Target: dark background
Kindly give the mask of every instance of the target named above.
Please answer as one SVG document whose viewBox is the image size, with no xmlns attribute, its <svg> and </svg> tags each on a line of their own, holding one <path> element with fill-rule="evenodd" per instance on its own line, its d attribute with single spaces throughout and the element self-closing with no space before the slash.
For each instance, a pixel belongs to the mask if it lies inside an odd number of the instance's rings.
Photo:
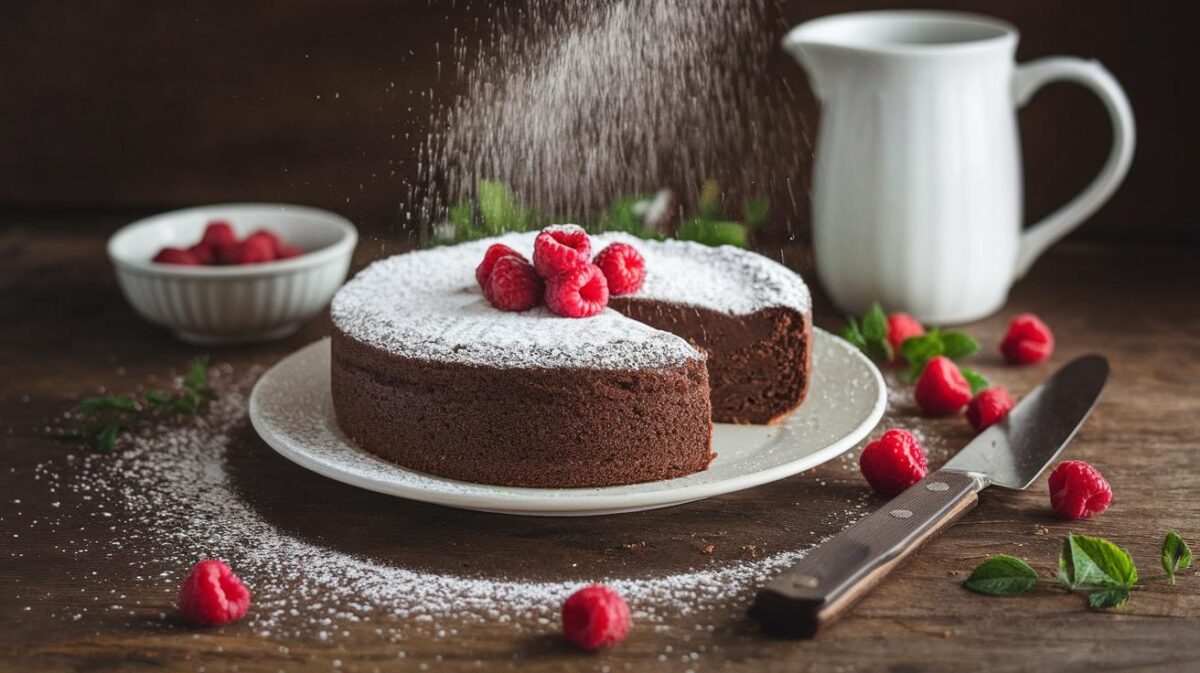
<svg viewBox="0 0 1200 673">
<path fill-rule="evenodd" d="M 495 9 L 483 2 L 429 0 L 402 2 L 6 2 L 0 8 L 0 149 L 0 213 L 37 218 L 82 212 L 129 217 L 184 205 L 237 200 L 297 202 L 330 208 L 351 217 L 370 237 L 403 234 L 402 186 L 416 171 L 415 150 L 428 131 L 430 100 L 447 101 L 456 86 L 444 66 L 440 79 L 434 62 L 457 29 L 470 36 Z M 1187 4 L 1109 0 L 1041 1 L 958 0 L 922 6 L 984 12 L 1013 21 L 1022 31 L 1019 61 L 1058 53 L 1100 59 L 1124 85 L 1138 117 L 1138 147 L 1132 169 L 1121 191 L 1076 236 L 1171 242 L 1200 240 L 1184 195 L 1191 186 L 1194 118 L 1185 101 L 1194 82 L 1195 49 Z M 1080 88 L 1057 84 L 1042 91 L 1020 115 L 1026 161 L 1027 212 L 1032 219 L 1048 212 L 1084 187 L 1109 150 L 1109 124 L 1099 102 Z M 822 14 L 860 9 L 908 7 L 910 2 L 793 0 L 780 4 L 777 30 Z M 764 66 L 792 81 L 811 129 L 818 114 L 799 67 L 778 49 Z M 807 180 L 809 156 L 782 158 L 799 179 Z M 802 231 L 806 216 L 803 205 L 790 216 Z"/>
</svg>

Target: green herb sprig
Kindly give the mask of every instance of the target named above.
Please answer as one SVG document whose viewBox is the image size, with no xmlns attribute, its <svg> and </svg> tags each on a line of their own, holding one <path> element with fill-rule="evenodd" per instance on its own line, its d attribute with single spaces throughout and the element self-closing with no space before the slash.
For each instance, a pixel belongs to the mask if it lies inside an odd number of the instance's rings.
<svg viewBox="0 0 1200 673">
<path fill-rule="evenodd" d="M 520 204 L 511 188 L 503 182 L 495 180 L 480 180 L 476 186 L 474 197 L 452 204 L 447 211 L 448 226 L 435 228 L 435 243 L 444 243 L 477 239 L 505 233 L 537 230 L 553 222 L 577 222 L 590 231 L 622 231 L 644 239 L 663 239 L 675 226 L 664 226 L 669 231 L 661 231 L 647 224 L 637 207 L 654 198 L 654 193 L 619 198 L 595 221 L 587 222 L 560 214 L 552 217 Z M 769 201 L 763 196 L 752 197 L 743 203 L 742 221 L 725 217 L 721 190 L 718 183 L 710 180 L 703 183 L 694 214 L 680 223 L 674 237 L 711 246 L 730 245 L 744 248 L 749 246 L 751 233 L 765 224 L 769 215 Z"/>
<path fill-rule="evenodd" d="M 764 197 L 752 197 L 743 204 L 743 218 L 741 222 L 735 221 L 725 217 L 720 187 L 717 182 L 710 180 L 704 183 L 698 198 L 696 215 L 685 220 L 677 232 L 677 239 L 698 242 L 709 246 L 730 245 L 747 249 L 750 244 L 750 235 L 753 230 L 765 224 L 769 211 L 769 201 Z"/>
<path fill-rule="evenodd" d="M 156 420 L 177 416 L 195 414 L 207 400 L 215 398 L 215 393 L 209 383 L 207 356 L 196 360 L 185 374 L 178 389 L 170 393 L 154 389 L 147 390 L 139 397 L 128 395 L 108 395 L 86 398 L 81 401 L 72 415 L 76 428 L 65 437 L 84 440 L 101 452 L 111 452 L 121 433 Z"/>
<path fill-rule="evenodd" d="M 613 202 L 606 213 L 599 219 L 597 231 L 614 231 L 627 233 L 642 239 L 659 240 L 664 238 L 663 233 L 647 225 L 645 218 L 639 209 L 642 205 L 651 201 L 655 198 L 655 194 L 645 194 L 628 197 L 622 197 Z"/>
<path fill-rule="evenodd" d="M 1067 591 L 1086 595 L 1088 607 L 1092 609 L 1118 608 L 1127 603 L 1134 588 L 1147 582 L 1166 579 L 1174 586 L 1177 572 L 1191 565 L 1191 550 L 1179 534 L 1173 531 L 1167 534 L 1161 553 L 1165 574 L 1139 579 L 1138 571 L 1128 552 L 1103 538 L 1069 534 L 1064 541 L 1059 557 L 1057 573 L 1053 579 L 1043 578 L 1027 563 L 1013 556 L 1001 554 L 990 557 L 977 566 L 962 586 L 973 592 L 991 596 L 1009 596 L 1027 593 L 1040 584 L 1055 586 Z"/>
<path fill-rule="evenodd" d="M 900 346 L 900 356 L 908 364 L 904 378 L 910 383 L 917 381 L 928 362 L 938 356 L 944 356 L 958 362 L 977 353 L 980 347 L 977 341 L 965 333 L 954 330 L 943 331 L 937 328 L 929 328 L 925 334 L 906 339 Z M 888 338 L 888 326 L 887 317 L 879 303 L 875 302 L 859 321 L 853 316 L 847 316 L 847 324 L 842 332 L 842 337 L 875 361 L 890 362 L 895 358 L 894 348 Z M 959 369 L 970 385 L 972 395 L 989 386 L 989 382 L 979 373 L 960 365 Z"/>
<path fill-rule="evenodd" d="M 454 227 L 453 240 L 471 240 L 511 232 L 529 231 L 548 223 L 548 219 L 536 211 L 521 206 L 509 186 L 502 182 L 493 180 L 480 180 L 476 187 L 476 199 L 458 202 L 448 209 L 448 218 Z"/>
</svg>

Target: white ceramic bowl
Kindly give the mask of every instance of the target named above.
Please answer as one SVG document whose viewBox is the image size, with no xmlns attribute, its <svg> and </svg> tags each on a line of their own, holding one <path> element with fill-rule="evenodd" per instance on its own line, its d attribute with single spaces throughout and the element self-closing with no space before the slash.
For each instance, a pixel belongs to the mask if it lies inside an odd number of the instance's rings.
<svg viewBox="0 0 1200 673">
<path fill-rule="evenodd" d="M 349 220 L 329 212 L 308 207 L 280 204 L 221 204 L 174 211 L 137 221 L 119 230 L 108 241 L 108 252 L 123 292 L 135 310 L 147 320 L 173 330 L 180 338 L 193 343 L 214 344 L 269 340 L 289 335 L 326 306 L 346 277 L 358 234 Z M 199 241 L 208 222 L 218 219 L 228 221 L 240 238 L 258 229 L 268 229 L 305 252 L 301 256 L 286 260 L 239 266 L 188 266 L 154 263 L 151 258 L 163 247 L 189 247 Z"/>
</svg>

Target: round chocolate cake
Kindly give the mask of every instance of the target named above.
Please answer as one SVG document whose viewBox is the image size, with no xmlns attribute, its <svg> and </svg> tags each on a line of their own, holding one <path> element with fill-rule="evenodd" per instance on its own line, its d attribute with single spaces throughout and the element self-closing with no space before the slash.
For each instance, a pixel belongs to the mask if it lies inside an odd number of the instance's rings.
<svg viewBox="0 0 1200 673">
<path fill-rule="evenodd" d="M 535 487 L 577 487 L 615 485 L 679 477 L 705 469 L 711 461 L 711 422 L 773 423 L 801 404 L 807 392 L 811 354 L 810 294 L 799 276 L 769 259 L 744 250 L 675 241 L 644 241 L 616 233 L 593 236 L 594 250 L 616 241 L 632 244 L 645 257 L 646 281 L 637 294 L 611 298 L 609 308 L 584 320 L 559 317 L 540 307 L 519 314 L 496 310 L 482 297 L 473 273 L 488 246 L 499 241 L 529 256 L 535 234 L 524 233 L 404 254 L 371 264 L 343 287 L 333 299 L 332 392 L 339 427 L 362 448 L 408 468 L 465 481 Z"/>
</svg>

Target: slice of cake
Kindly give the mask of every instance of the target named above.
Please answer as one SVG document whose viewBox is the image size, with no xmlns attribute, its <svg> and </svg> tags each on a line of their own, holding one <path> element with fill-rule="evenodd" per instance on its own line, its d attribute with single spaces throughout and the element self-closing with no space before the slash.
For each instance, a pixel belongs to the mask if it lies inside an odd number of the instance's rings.
<svg viewBox="0 0 1200 673">
<path fill-rule="evenodd" d="M 408 468 L 466 481 L 536 487 L 606 486 L 679 477 L 705 469 L 711 461 L 711 421 L 750 423 L 776 422 L 802 402 L 807 391 L 811 349 L 811 322 L 808 290 L 796 274 L 764 257 L 734 248 L 710 248 L 693 243 L 644 241 L 617 234 L 594 236 L 594 250 L 618 240 L 635 246 L 646 260 L 646 282 L 637 294 L 612 298 L 609 308 L 587 319 L 563 319 L 540 307 L 521 313 L 500 312 L 487 303 L 475 282 L 474 270 L 489 245 L 498 241 L 529 255 L 534 234 L 512 234 L 497 238 L 403 254 L 372 264 L 344 286 L 333 300 L 332 391 L 339 427 L 362 448 Z"/>
</svg>

